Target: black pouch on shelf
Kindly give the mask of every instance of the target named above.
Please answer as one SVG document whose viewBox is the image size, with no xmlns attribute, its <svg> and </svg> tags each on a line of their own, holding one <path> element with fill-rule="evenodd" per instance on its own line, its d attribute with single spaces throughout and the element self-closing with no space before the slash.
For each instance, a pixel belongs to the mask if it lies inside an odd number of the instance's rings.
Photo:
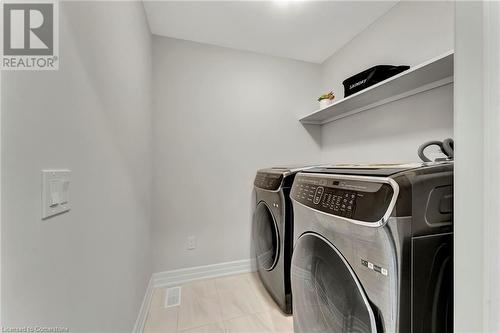
<svg viewBox="0 0 500 333">
<path fill-rule="evenodd" d="M 344 98 L 369 87 L 380 82 L 385 80 L 402 72 L 410 68 L 409 66 L 378 65 L 350 77 L 343 81 L 344 89 Z"/>
</svg>

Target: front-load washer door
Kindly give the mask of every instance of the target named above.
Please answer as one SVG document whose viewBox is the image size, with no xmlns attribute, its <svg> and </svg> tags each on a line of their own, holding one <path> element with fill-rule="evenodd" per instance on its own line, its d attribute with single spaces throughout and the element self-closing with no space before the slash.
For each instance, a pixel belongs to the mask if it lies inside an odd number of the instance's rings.
<svg viewBox="0 0 500 333">
<path fill-rule="evenodd" d="M 253 226 L 253 234 L 256 256 L 259 269 L 268 270 L 272 270 L 276 264 L 279 254 L 279 235 L 276 221 L 271 211 L 265 202 L 261 201 L 257 206 L 255 212 Z"/>
<path fill-rule="evenodd" d="M 377 332 L 374 314 L 364 291 L 352 269 L 339 251 L 326 238 L 314 233 L 305 233 L 297 240 L 292 257 L 292 286 L 294 322 L 294 333 L 317 333 L 321 332 L 336 333 L 372 333 Z"/>
</svg>

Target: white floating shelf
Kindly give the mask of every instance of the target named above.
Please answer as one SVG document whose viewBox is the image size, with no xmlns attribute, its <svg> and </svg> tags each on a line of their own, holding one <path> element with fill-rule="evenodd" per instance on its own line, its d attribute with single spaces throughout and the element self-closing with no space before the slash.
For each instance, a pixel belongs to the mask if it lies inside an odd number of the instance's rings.
<svg viewBox="0 0 500 333">
<path fill-rule="evenodd" d="M 325 108 L 316 111 L 301 118 L 300 121 L 304 124 L 310 124 L 321 125 L 398 100 L 419 93 L 452 83 L 453 81 L 453 51 L 450 51 L 443 55 L 419 65 L 412 67 L 408 70 L 359 92 L 340 100 Z"/>
</svg>

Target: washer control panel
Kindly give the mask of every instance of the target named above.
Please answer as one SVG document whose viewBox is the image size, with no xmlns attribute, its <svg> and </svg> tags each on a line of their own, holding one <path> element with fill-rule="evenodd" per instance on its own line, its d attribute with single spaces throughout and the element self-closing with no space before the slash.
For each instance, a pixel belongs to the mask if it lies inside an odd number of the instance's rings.
<svg viewBox="0 0 500 333">
<path fill-rule="evenodd" d="M 279 173 L 263 172 L 257 172 L 254 182 L 254 186 L 258 188 L 269 190 L 274 190 L 272 191 L 278 190 L 281 185 L 283 178 L 283 174 Z"/>
<path fill-rule="evenodd" d="M 394 194 L 392 186 L 383 182 L 378 182 L 347 179 L 341 179 L 342 175 L 336 176 L 324 176 L 312 174 L 299 174 L 295 179 L 291 193 L 291 198 L 299 203 L 323 212 L 342 217 L 365 222 L 378 222 L 386 213 Z"/>
</svg>

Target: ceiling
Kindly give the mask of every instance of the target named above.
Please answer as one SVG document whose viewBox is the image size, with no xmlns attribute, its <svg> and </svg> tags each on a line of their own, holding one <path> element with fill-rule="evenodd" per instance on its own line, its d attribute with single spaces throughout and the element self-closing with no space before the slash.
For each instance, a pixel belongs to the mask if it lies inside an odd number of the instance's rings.
<svg viewBox="0 0 500 333">
<path fill-rule="evenodd" d="M 153 34 L 270 55 L 317 63 L 321 63 L 395 5 L 398 0 L 384 1 L 269 1 L 155 1 L 143 0 L 150 27 Z"/>
</svg>

